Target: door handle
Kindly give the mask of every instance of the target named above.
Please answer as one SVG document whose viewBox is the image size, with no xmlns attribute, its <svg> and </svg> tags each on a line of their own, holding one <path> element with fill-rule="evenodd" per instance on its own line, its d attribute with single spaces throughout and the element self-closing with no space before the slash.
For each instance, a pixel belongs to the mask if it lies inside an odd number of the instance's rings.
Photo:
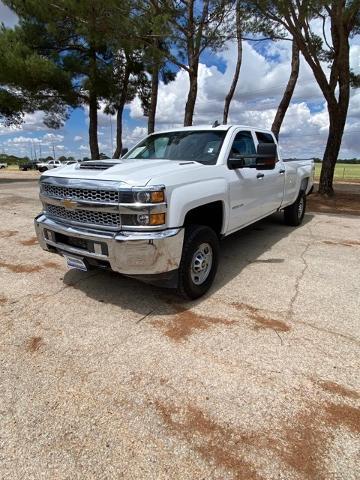
<svg viewBox="0 0 360 480">
<path fill-rule="evenodd" d="M 281 175 L 285 173 L 285 169 L 281 169 L 280 171 L 279 169 L 279 174 Z"/>
<path fill-rule="evenodd" d="M 264 177 L 264 173 L 258 173 L 256 177 L 258 178 L 256 179 L 262 179 Z"/>
</svg>

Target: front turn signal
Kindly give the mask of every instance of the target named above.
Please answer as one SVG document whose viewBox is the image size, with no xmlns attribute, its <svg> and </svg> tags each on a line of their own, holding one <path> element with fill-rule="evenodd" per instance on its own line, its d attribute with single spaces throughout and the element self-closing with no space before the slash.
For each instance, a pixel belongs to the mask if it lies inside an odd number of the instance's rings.
<svg viewBox="0 0 360 480">
<path fill-rule="evenodd" d="M 161 225 L 165 224 L 165 213 L 159 213 L 157 214 L 151 214 L 150 217 L 150 225 Z"/>
<path fill-rule="evenodd" d="M 154 203 L 160 203 L 165 201 L 164 192 L 163 190 L 159 191 L 152 191 L 150 194 L 151 202 Z"/>
</svg>

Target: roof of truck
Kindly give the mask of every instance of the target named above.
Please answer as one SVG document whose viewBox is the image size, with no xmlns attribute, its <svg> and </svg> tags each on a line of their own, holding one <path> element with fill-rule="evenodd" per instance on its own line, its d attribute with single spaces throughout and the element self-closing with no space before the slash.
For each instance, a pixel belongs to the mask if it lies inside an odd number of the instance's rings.
<svg viewBox="0 0 360 480">
<path fill-rule="evenodd" d="M 271 130 L 267 129 L 259 128 L 254 126 L 234 124 L 221 124 L 217 126 L 207 125 L 200 125 L 184 127 L 166 128 L 168 129 L 160 130 L 153 133 L 157 133 L 177 131 L 182 131 L 191 130 L 189 131 L 198 130 L 217 130 L 226 131 L 233 127 L 236 128 L 240 128 L 246 130 L 254 130 L 262 132 L 271 133 Z"/>
</svg>

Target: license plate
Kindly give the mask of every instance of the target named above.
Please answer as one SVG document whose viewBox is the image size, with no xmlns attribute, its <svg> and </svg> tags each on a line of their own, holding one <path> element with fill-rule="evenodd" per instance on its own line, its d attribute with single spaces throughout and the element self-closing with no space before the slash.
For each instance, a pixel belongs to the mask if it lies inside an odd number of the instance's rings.
<svg viewBox="0 0 360 480">
<path fill-rule="evenodd" d="M 87 271 L 88 270 L 86 265 L 82 258 L 66 255 L 63 256 L 65 257 L 67 264 L 68 268 L 73 269 L 78 269 L 83 271 Z"/>
</svg>

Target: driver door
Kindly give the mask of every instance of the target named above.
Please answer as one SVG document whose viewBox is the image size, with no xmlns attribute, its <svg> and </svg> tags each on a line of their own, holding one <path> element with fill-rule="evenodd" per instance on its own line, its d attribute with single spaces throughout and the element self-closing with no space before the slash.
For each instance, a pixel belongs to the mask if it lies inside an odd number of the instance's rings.
<svg viewBox="0 0 360 480">
<path fill-rule="evenodd" d="M 231 146 L 229 157 L 244 157 L 245 165 L 249 165 L 242 168 L 230 170 L 229 195 L 230 193 L 230 208 L 229 231 L 234 230 L 253 222 L 262 217 L 264 213 L 264 203 L 262 183 L 262 177 L 255 168 L 249 168 L 257 161 L 253 158 L 246 158 L 246 154 L 252 155 L 256 154 L 255 142 L 251 131 L 242 130 L 237 132 Z"/>
</svg>

